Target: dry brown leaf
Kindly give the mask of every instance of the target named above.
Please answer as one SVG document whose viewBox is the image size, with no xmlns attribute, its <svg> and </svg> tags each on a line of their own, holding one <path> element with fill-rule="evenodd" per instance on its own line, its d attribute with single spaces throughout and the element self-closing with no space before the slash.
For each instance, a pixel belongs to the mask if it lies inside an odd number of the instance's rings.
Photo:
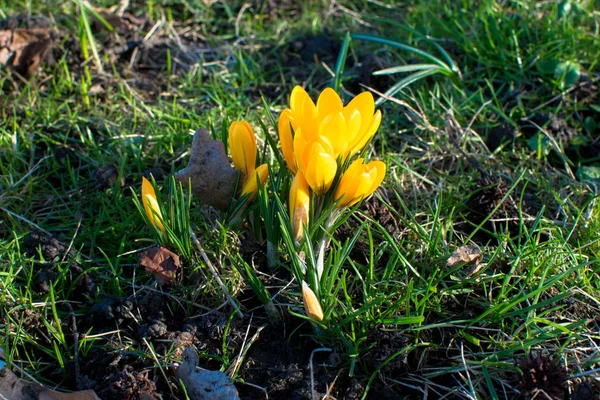
<svg viewBox="0 0 600 400">
<path fill-rule="evenodd" d="M 101 400 L 94 391 L 90 390 L 68 393 L 60 393 L 52 390 L 44 389 L 39 395 L 38 400 Z"/>
<path fill-rule="evenodd" d="M 466 277 L 470 277 L 478 273 L 486 264 L 482 263 L 483 257 L 481 250 L 475 246 L 467 245 L 469 246 L 463 246 L 456 249 L 449 258 L 447 262 L 447 265 L 452 268 L 464 264 L 470 266 L 465 273 Z"/>
<path fill-rule="evenodd" d="M 480 249 L 476 246 L 466 245 L 468 246 L 463 246 L 456 249 L 449 258 L 447 262 L 447 265 L 452 268 L 457 266 L 463 263 L 470 264 L 478 264 L 482 261 L 483 257 Z"/>
<path fill-rule="evenodd" d="M 191 153 L 188 166 L 175 175 L 176 179 L 186 185 L 191 179 L 192 190 L 193 194 L 197 197 L 205 204 L 221 209 L 227 208 L 234 194 L 233 192 L 239 172 L 232 167 L 230 161 L 225 152 L 224 144 L 221 141 L 212 139 L 208 131 L 202 128 L 195 132 L 193 140 Z"/>
<path fill-rule="evenodd" d="M 178 279 L 181 267 L 179 256 L 164 247 L 153 247 L 141 254 L 140 265 L 144 266 L 146 273 L 153 274 L 157 282 L 161 284 L 169 284 Z"/>
<path fill-rule="evenodd" d="M 176 373 L 177 378 L 181 380 L 185 386 L 187 395 L 193 400 L 239 400 L 239 396 L 236 388 L 229 380 L 226 374 L 220 371 L 200 370 L 196 370 L 196 366 L 198 361 L 198 356 L 191 346 L 184 350 L 181 365 L 177 368 Z"/>
<path fill-rule="evenodd" d="M 30 400 L 34 399 L 43 400 L 101 400 L 94 391 L 90 390 L 68 393 L 61 393 L 47 389 L 36 383 L 24 381 L 16 376 L 13 372 L 8 369 L 3 361 L 0 361 L 0 398 L 14 400 Z"/>
<path fill-rule="evenodd" d="M 6 29 L 0 30 L 0 64 L 10 67 L 21 75 L 27 77 L 34 75 L 37 71 L 42 61 L 46 59 L 54 41 L 55 36 L 53 30 L 46 28 L 18 28 L 16 29 Z"/>
</svg>

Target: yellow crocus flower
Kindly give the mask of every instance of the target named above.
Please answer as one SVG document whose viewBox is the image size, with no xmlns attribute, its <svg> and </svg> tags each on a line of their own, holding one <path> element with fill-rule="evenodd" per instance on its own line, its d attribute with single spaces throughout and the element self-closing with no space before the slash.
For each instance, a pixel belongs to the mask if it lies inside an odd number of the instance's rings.
<svg viewBox="0 0 600 400">
<path fill-rule="evenodd" d="M 241 171 L 246 177 L 255 170 L 256 160 L 256 153 L 257 149 L 255 136 L 251 126 L 245 121 L 233 121 L 229 128 L 228 143 L 235 168 Z"/>
<path fill-rule="evenodd" d="M 259 189 L 258 182 L 262 186 L 265 182 L 268 177 L 268 164 L 262 164 L 249 174 L 245 181 L 244 186 L 242 190 L 242 195 L 249 195 L 248 201 L 253 201 L 256 197 Z"/>
<path fill-rule="evenodd" d="M 302 292 L 306 314 L 312 319 L 319 322 L 323 320 L 324 315 L 322 309 L 318 300 L 314 292 L 313 292 L 305 281 L 302 281 Z"/>
<path fill-rule="evenodd" d="M 166 233 L 165 229 L 162 223 L 161 224 L 162 215 L 156 198 L 156 194 L 153 186 L 144 176 L 142 179 L 142 202 L 147 216 L 149 220 L 153 225 L 157 229 L 163 232 L 163 234 Z"/>
<path fill-rule="evenodd" d="M 297 244 L 303 239 L 304 226 L 308 226 L 309 218 L 310 192 L 308 183 L 302 173 L 298 172 L 295 176 L 292 182 L 289 193 L 289 210 L 291 221 L 293 236 Z"/>
<path fill-rule="evenodd" d="M 337 188 L 334 197 L 337 202 L 339 208 L 352 206 L 362 199 L 372 194 L 382 182 L 385 176 L 386 171 L 386 167 L 384 163 L 380 161 L 374 161 L 364 164 L 362 158 L 357 158 L 348 168 L 343 175 Z"/>
<path fill-rule="evenodd" d="M 336 161 L 341 155 L 343 161 L 347 158 L 359 152 L 368 142 L 378 129 L 381 122 L 381 112 L 375 109 L 375 103 L 372 95 L 368 92 L 361 93 L 344 107 L 338 94 L 330 87 L 322 91 L 315 104 L 306 91 L 301 86 L 297 86 L 293 89 L 290 99 L 290 108 L 283 111 L 280 117 L 278 126 L 282 150 L 289 169 L 293 174 L 298 170 L 303 172 L 314 190 L 309 174 L 308 166 L 315 163 L 309 156 L 314 153 L 305 149 L 312 149 L 315 143 L 320 143 Z"/>
</svg>

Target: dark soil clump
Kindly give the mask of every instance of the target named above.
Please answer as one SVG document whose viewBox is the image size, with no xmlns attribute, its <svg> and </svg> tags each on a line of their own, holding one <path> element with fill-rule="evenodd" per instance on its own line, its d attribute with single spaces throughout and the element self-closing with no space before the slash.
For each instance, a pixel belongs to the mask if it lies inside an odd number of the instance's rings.
<svg viewBox="0 0 600 400">
<path fill-rule="evenodd" d="M 567 387 L 566 383 L 567 377 L 567 372 L 558 360 L 547 357 L 546 356 L 530 354 L 527 358 L 518 361 L 518 365 L 522 372 L 521 376 L 515 377 L 516 389 L 520 391 L 518 399 L 532 399 L 537 397 L 540 392 L 544 392 L 553 399 L 564 399 L 567 392 Z"/>
<path fill-rule="evenodd" d="M 106 376 L 100 383 L 101 389 L 96 393 L 102 398 L 108 400 L 137 400 L 141 398 L 148 399 L 159 398 L 156 390 L 156 386 L 154 382 L 148 378 L 148 373 L 135 371 L 131 366 L 125 366 L 121 372 L 116 372 Z"/>
</svg>

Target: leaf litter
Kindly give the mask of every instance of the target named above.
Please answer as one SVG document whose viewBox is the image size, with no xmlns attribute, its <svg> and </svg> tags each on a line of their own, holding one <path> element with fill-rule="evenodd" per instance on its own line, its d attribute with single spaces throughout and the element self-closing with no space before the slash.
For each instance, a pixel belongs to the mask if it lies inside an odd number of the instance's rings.
<svg viewBox="0 0 600 400">
<path fill-rule="evenodd" d="M 140 261 L 140 265 L 146 268 L 145 269 L 146 273 L 153 275 L 156 281 L 160 284 L 170 284 L 178 280 L 181 274 L 181 263 L 178 255 L 164 247 L 153 247 L 141 254 Z"/>
</svg>

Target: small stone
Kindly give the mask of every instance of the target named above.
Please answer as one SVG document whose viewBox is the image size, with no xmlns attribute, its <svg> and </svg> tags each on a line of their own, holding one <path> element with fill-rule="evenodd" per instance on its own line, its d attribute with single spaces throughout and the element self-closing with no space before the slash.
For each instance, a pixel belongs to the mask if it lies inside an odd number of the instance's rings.
<svg viewBox="0 0 600 400">
<path fill-rule="evenodd" d="M 236 388 L 229 380 L 226 374 L 219 371 L 201 370 L 196 370 L 198 356 L 192 348 L 188 346 L 183 353 L 183 362 L 178 368 L 176 372 L 177 377 L 182 381 L 186 388 L 186 392 L 190 399 L 199 400 L 239 400 L 239 396 Z"/>
<path fill-rule="evenodd" d="M 204 204 L 221 209 L 227 209 L 234 194 L 234 188 L 238 178 L 238 171 L 232 167 L 229 159 L 226 154 L 223 142 L 211 138 L 209 132 L 205 129 L 199 129 L 194 135 L 189 163 L 187 167 L 175 174 L 175 179 L 180 182 L 186 187 L 191 180 L 191 185 L 192 193 L 201 200 Z"/>
</svg>

